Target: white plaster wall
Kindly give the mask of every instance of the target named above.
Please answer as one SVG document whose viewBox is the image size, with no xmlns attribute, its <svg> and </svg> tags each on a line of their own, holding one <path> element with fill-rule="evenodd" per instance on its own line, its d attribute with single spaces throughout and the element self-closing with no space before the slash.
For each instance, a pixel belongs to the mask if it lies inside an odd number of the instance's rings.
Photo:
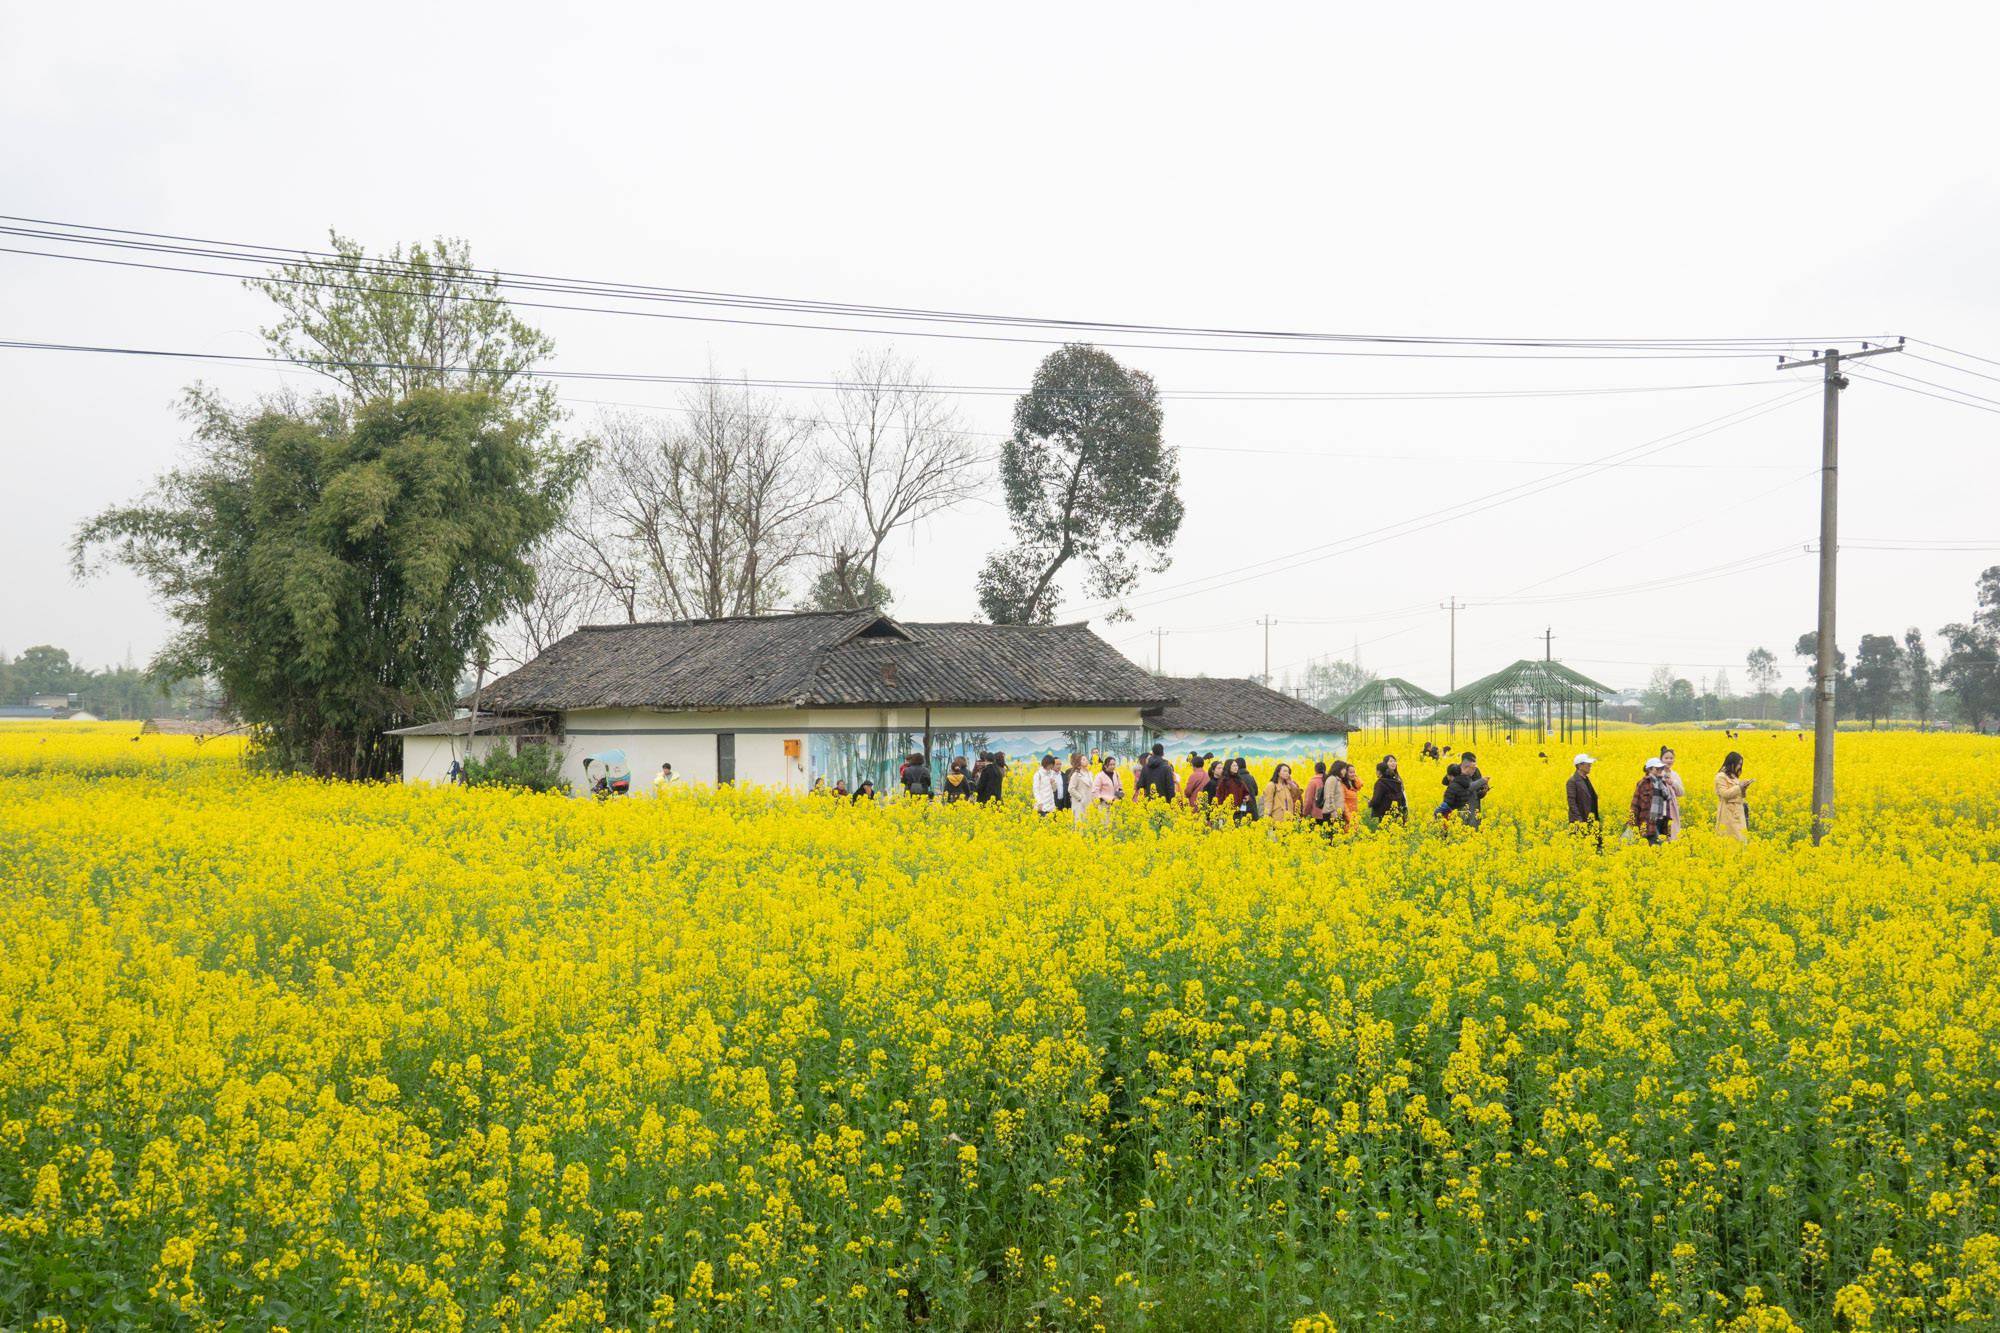
<svg viewBox="0 0 2000 1333">
<path fill-rule="evenodd" d="M 403 781 L 408 782 L 444 783 L 450 780 L 449 771 L 454 758 L 464 755 L 464 738 L 444 736 L 404 736 L 403 741 Z M 511 737 L 480 736 L 473 739 L 473 754 L 483 758 L 492 754 L 496 749 L 511 745 Z"/>
<path fill-rule="evenodd" d="M 586 755 L 612 749 L 624 750 L 632 775 L 634 795 L 650 794 L 661 762 L 671 762 L 681 783 L 713 784 L 717 777 L 717 734 L 735 734 L 736 780 L 742 784 L 803 792 L 809 785 L 809 730 L 923 729 L 924 709 L 896 709 L 748 710 L 680 713 L 632 709 L 577 710 L 564 715 L 563 773 L 579 796 L 588 792 L 581 762 Z M 1060 729 L 1090 727 L 1138 727 L 1138 710 L 1110 708 L 933 709 L 930 722 L 934 729 Z M 785 754 L 786 741 L 796 742 L 797 756 Z"/>
</svg>

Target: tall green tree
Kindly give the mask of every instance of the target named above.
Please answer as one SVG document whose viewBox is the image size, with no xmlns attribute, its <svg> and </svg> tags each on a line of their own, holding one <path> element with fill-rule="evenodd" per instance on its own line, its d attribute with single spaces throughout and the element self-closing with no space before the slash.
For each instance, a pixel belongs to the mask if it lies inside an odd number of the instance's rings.
<svg viewBox="0 0 2000 1333">
<path fill-rule="evenodd" d="M 261 331 L 272 354 L 299 359 L 341 387 L 340 398 L 351 406 L 402 399 L 422 388 L 485 390 L 498 398 L 505 413 L 520 421 L 524 440 L 537 444 L 554 429 L 560 412 L 553 386 L 530 379 L 531 367 L 553 354 L 553 341 L 517 316 L 504 299 L 496 275 L 477 270 L 464 239 L 442 237 L 371 256 L 355 241 L 330 231 L 332 255 L 284 265 L 245 284 L 269 297 L 281 311 L 277 321 Z"/>
<path fill-rule="evenodd" d="M 1904 638 L 1905 682 L 1906 695 L 1912 712 L 1924 729 L 1928 730 L 1933 707 L 1933 672 L 1926 643 L 1919 628 L 1912 626 L 1906 630 Z"/>
<path fill-rule="evenodd" d="M 1977 609 L 1970 621 L 1946 625 L 1940 631 L 1948 646 L 1937 673 L 1939 683 L 1950 690 L 1960 715 L 1976 730 L 1982 729 L 1987 720 L 2000 714 L 2000 564 L 1983 570 L 1977 585 Z"/>
<path fill-rule="evenodd" d="M 1868 718 L 1871 728 L 1875 727 L 1881 717 L 1890 714 L 1903 689 L 1903 647 L 1894 635 L 1863 635 L 1859 644 L 1853 673 L 1858 714 Z"/>
<path fill-rule="evenodd" d="M 397 754 L 386 727 L 446 708 L 467 665 L 482 649 L 487 627 L 533 587 L 528 552 L 557 522 L 572 474 L 560 459 L 527 443 L 531 426 L 492 393 L 425 388 L 397 401 L 369 401 L 351 413 L 332 399 L 237 413 L 209 394 L 191 395 L 197 455 L 191 464 L 163 475 L 145 500 L 98 514 L 78 531 L 72 554 L 79 572 L 102 550 L 147 579 L 179 628 L 154 668 L 165 676 L 213 676 L 240 717 L 263 725 L 274 762 L 328 776 L 374 778 L 386 775 Z"/>
<path fill-rule="evenodd" d="M 1769 704 L 1779 676 L 1775 655 L 1767 648 L 1759 647 L 1750 651 L 1746 657 L 1746 670 L 1754 694 L 1759 702 L 1759 717 L 1769 717 Z"/>
<path fill-rule="evenodd" d="M 50 645 L 35 645 L 24 650 L 10 665 L 9 678 L 11 689 L 24 696 L 38 694 L 63 694 L 81 691 L 89 681 L 90 672 L 72 660 L 68 650 Z"/>
<path fill-rule="evenodd" d="M 1001 477 L 1012 523 L 1013 545 L 989 556 L 976 577 L 979 602 L 988 619 L 997 623 L 1050 623 L 1059 599 L 1058 578 L 1073 561 L 1087 569 L 1085 588 L 1092 597 L 1115 602 L 1131 591 L 1142 572 L 1165 569 L 1168 549 L 1183 519 L 1177 453 L 1162 442 L 1162 408 L 1153 380 L 1142 372 L 1127 369 L 1100 348 L 1070 344 L 1049 355 L 1038 368 L 1029 390 L 1015 404 L 1012 435 L 1002 447 Z"/>
</svg>

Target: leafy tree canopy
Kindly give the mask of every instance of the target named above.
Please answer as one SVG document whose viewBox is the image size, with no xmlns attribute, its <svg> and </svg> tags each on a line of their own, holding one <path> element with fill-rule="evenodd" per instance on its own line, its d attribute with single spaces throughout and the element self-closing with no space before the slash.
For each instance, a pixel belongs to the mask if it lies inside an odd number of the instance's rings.
<svg viewBox="0 0 2000 1333">
<path fill-rule="evenodd" d="M 1132 590 L 1143 570 L 1161 570 L 1183 517 L 1177 455 L 1161 439 L 1163 413 L 1153 380 L 1142 372 L 1128 370 L 1097 347 L 1071 344 L 1047 356 L 1014 409 L 1014 432 L 1002 448 L 1001 477 L 1012 522 L 1013 545 L 988 557 L 978 576 L 978 595 L 984 613 L 995 623 L 1048 623 L 1053 620 L 1059 592 L 1057 577 L 1074 560 L 1088 570 L 1086 589 L 1094 597 L 1114 601 Z"/>
<path fill-rule="evenodd" d="M 535 443 L 551 432 L 560 414 L 553 386 L 528 379 L 531 366 L 553 354 L 554 342 L 511 312 L 493 274 L 482 274 L 473 266 L 466 241 L 452 238 L 392 248 L 385 256 L 369 256 L 357 242 L 331 231 L 332 256 L 286 265 L 245 284 L 269 297 L 280 308 L 280 319 L 261 331 L 272 354 L 301 360 L 339 385 L 350 404 L 400 400 L 420 388 L 485 389 L 498 397 L 507 413 L 521 420 L 525 439 Z"/>
<path fill-rule="evenodd" d="M 856 609 L 869 606 L 886 609 L 893 602 L 893 594 L 887 583 L 856 561 L 838 561 L 828 564 L 813 580 L 808 591 L 806 603 L 808 609 L 827 611 Z"/>
<path fill-rule="evenodd" d="M 188 398 L 197 451 L 193 463 L 162 476 L 147 499 L 101 513 L 78 530 L 72 553 L 79 572 L 100 547 L 148 580 L 180 628 L 155 668 L 169 676 L 212 675 L 243 719 L 263 724 L 274 762 L 327 775 L 369 779 L 384 775 L 395 754 L 380 733 L 386 726 L 445 707 L 467 662 L 481 650 L 486 627 L 533 587 L 526 553 L 557 522 L 571 477 L 561 459 L 528 444 L 529 426 L 492 393 L 423 388 L 398 401 L 369 401 L 351 415 L 332 399 L 270 404 L 244 414 L 197 390 Z"/>
</svg>

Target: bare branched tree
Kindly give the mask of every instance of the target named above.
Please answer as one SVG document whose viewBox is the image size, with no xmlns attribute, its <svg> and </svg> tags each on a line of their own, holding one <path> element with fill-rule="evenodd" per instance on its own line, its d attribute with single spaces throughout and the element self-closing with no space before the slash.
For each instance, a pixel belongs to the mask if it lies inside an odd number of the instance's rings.
<svg viewBox="0 0 2000 1333">
<path fill-rule="evenodd" d="M 684 399 L 684 420 L 666 421 L 631 415 L 607 417 L 600 428 L 597 456 L 570 533 L 574 562 L 598 584 L 609 604 L 634 619 L 642 612 L 678 618 L 705 618 L 766 612 L 783 600 L 788 575 L 815 549 L 819 515 L 833 495 L 819 477 L 811 421 L 787 417 L 745 389 L 711 378 Z"/>
<path fill-rule="evenodd" d="M 514 610 L 503 627 L 501 639 L 522 661 L 535 657 L 580 626 L 618 615 L 629 621 L 636 619 L 635 591 L 630 582 L 600 576 L 600 550 L 587 533 L 580 533 L 568 523 L 545 541 L 529 557 L 536 574 L 536 592 Z"/>
<path fill-rule="evenodd" d="M 894 534 L 973 497 L 986 481 L 987 469 L 950 401 L 933 389 L 913 361 L 886 350 L 859 354 L 846 373 L 838 377 L 835 397 L 828 410 L 824 459 L 840 504 L 822 531 L 822 582 L 840 605 L 861 606 L 874 599 L 883 551 Z"/>
</svg>

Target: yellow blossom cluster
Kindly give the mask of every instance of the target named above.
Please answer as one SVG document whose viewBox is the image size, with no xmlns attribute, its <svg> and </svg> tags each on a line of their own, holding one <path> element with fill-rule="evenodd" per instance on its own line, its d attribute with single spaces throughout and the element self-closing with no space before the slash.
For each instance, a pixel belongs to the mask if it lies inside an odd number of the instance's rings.
<svg viewBox="0 0 2000 1333">
<path fill-rule="evenodd" d="M 1328 836 L 1300 826 L 1211 828 L 1185 812 L 1128 800 L 1092 826 L 1038 817 L 1018 794 L 994 809 L 695 789 L 609 803 L 479 789 L 334 784 L 252 772 L 229 743 L 50 725 L 0 728 L 0 1328 L 1477 1328 L 1815 1330 L 2000 1327 L 2000 739 L 1843 733 L 1839 817 L 1822 847 L 1804 837 L 1811 745 L 1788 734 L 1609 732 L 1589 742 L 1613 832 L 1643 756 L 1674 744 L 1689 791 L 1681 840 L 1662 846 L 1570 834 L 1562 800 L 1572 747 L 1481 740 L 1492 791 L 1477 831 L 1430 821 L 1440 771 L 1406 738 L 1356 737 L 1363 774 L 1386 749 L 1402 756 L 1413 822 Z M 1756 779 L 1747 846 L 1715 835 L 1710 776 L 1731 747 Z"/>
</svg>

